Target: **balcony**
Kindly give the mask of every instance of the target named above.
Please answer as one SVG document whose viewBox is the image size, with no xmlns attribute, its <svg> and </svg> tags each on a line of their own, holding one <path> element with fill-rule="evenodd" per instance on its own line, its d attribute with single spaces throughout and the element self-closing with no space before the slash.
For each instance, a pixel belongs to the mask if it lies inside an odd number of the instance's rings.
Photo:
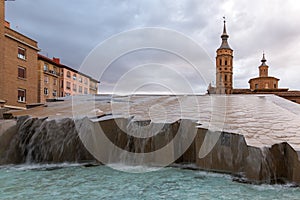
<svg viewBox="0 0 300 200">
<path fill-rule="evenodd" d="M 60 75 L 60 73 L 53 70 L 44 69 L 44 71 L 43 69 L 44 73 L 55 76 L 55 77 L 59 77 Z"/>
</svg>

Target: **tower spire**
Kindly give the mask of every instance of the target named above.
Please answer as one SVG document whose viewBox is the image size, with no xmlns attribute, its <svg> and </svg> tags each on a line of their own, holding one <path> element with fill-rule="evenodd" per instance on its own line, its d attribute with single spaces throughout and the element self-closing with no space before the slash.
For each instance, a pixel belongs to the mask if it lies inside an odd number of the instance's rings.
<svg viewBox="0 0 300 200">
<path fill-rule="evenodd" d="M 266 66 L 266 62 L 267 60 L 265 58 L 265 53 L 263 51 L 263 56 L 261 62 L 263 63 L 260 65 L 265 66 Z"/>
<path fill-rule="evenodd" d="M 228 33 L 227 35 L 226 26 L 226 21 L 225 16 L 223 17 L 224 21 L 223 32 L 221 36 L 222 40 L 222 43 L 219 49 L 231 49 L 229 45 L 227 40 L 229 37 Z"/>
</svg>

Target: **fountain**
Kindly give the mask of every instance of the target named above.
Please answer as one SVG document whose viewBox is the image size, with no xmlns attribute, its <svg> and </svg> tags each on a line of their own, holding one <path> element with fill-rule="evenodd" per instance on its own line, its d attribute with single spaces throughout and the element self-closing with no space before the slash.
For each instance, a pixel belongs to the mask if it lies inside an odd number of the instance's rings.
<svg viewBox="0 0 300 200">
<path fill-rule="evenodd" d="M 75 117 L 67 108 L 71 101 L 49 103 L 48 107 L 38 107 L 30 110 L 12 113 L 18 118 L 14 120 L 1 121 L 0 128 L 0 164 L 41 163 L 84 162 L 96 162 L 100 164 L 107 164 L 122 163 L 126 165 L 163 167 L 174 164 L 192 164 L 197 169 L 231 174 L 239 181 L 253 183 L 300 183 L 300 162 L 298 156 L 298 152 L 300 148 L 298 137 L 300 117 L 300 110 L 299 106 L 278 97 L 270 95 L 258 96 L 234 95 L 228 97 L 222 96 L 198 96 L 199 105 L 182 104 L 180 116 L 176 110 L 176 99 L 181 102 L 189 102 L 189 96 L 172 97 L 168 96 L 161 96 L 151 97 L 143 96 L 131 97 L 132 111 L 129 116 L 125 111 L 128 105 L 128 97 L 118 100 L 118 114 L 108 115 L 111 111 L 106 98 L 102 101 L 100 96 L 94 103 L 95 108 L 100 108 L 104 115 L 96 116 Z M 139 109 L 153 104 L 158 101 L 165 107 L 167 120 L 162 123 L 157 120 L 152 120 Z M 225 115 L 223 126 L 210 126 L 222 123 L 212 123 L 213 113 L 220 115 L 219 111 L 214 111 L 211 106 L 211 98 L 216 98 L 216 102 L 226 102 Z M 79 104 L 86 104 L 89 99 L 80 99 Z M 92 109 L 92 105 L 85 108 Z"/>
</svg>

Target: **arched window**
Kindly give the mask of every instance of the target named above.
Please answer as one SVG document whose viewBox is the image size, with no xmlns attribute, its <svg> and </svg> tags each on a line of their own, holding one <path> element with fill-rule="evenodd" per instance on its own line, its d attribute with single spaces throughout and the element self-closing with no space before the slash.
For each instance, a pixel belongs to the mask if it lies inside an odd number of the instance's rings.
<svg viewBox="0 0 300 200">
<path fill-rule="evenodd" d="M 219 62 L 219 64 L 222 65 L 222 59 L 220 57 Z"/>
<path fill-rule="evenodd" d="M 224 80 L 227 81 L 227 75 L 225 75 Z"/>
<path fill-rule="evenodd" d="M 227 58 L 225 61 L 225 65 L 227 65 Z"/>
<path fill-rule="evenodd" d="M 70 71 L 67 71 L 67 77 L 70 78 L 71 76 L 71 75 Z"/>
</svg>

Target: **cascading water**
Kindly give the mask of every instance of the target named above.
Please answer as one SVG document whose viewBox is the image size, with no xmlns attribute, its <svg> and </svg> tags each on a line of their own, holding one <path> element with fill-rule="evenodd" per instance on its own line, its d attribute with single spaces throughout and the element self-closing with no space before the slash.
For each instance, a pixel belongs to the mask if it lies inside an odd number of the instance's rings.
<svg viewBox="0 0 300 200">
<path fill-rule="evenodd" d="M 9 148 L 5 153 L 4 160 L 1 162 L 22 163 L 49 163 L 72 162 L 76 162 L 90 160 L 95 160 L 84 147 L 79 137 L 75 127 L 74 121 L 71 119 L 51 120 L 26 117 L 20 117 L 17 121 L 17 131 L 11 143 Z"/>
</svg>

